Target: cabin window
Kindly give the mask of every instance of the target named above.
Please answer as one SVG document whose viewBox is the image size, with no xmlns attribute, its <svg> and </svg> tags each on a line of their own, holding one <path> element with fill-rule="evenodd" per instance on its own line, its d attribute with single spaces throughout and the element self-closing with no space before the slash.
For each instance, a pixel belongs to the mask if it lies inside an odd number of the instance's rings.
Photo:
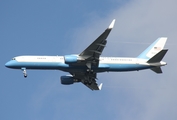
<svg viewBox="0 0 177 120">
<path fill-rule="evenodd" d="M 12 60 L 15 60 L 15 58 L 12 58 Z"/>
</svg>

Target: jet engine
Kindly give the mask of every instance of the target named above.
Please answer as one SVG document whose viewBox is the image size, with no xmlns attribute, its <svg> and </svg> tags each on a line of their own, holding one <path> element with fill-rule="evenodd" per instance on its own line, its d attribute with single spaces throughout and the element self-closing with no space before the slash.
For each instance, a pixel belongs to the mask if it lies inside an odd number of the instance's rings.
<svg viewBox="0 0 177 120">
<path fill-rule="evenodd" d="M 61 84 L 65 85 L 69 85 L 75 83 L 73 82 L 77 82 L 73 77 L 72 75 L 69 75 L 65 76 L 61 76 L 60 80 L 61 78 Z"/>
<path fill-rule="evenodd" d="M 66 64 L 76 63 L 78 60 L 78 56 L 74 55 L 65 55 L 64 58 Z"/>
</svg>

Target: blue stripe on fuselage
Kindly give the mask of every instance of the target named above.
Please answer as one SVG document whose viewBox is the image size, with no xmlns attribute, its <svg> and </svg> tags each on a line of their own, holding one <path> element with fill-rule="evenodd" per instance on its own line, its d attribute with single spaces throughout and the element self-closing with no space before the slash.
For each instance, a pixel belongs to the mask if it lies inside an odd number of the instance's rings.
<svg viewBox="0 0 177 120">
<path fill-rule="evenodd" d="M 108 71 L 132 71 L 146 69 L 151 68 L 151 66 L 144 65 L 134 64 L 107 64 L 110 66 Z"/>
<path fill-rule="evenodd" d="M 12 60 L 8 62 L 4 65 L 7 67 L 16 69 L 20 69 L 24 67 L 24 68 L 29 69 L 55 69 L 64 68 L 68 68 L 69 66 L 68 64 L 64 64 L 59 62 L 19 62 L 15 60 Z"/>
</svg>

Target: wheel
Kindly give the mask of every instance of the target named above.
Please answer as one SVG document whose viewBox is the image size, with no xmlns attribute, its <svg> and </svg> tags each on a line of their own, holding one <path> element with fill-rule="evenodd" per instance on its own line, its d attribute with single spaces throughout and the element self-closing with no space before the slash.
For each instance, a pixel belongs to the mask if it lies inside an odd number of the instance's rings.
<svg viewBox="0 0 177 120">
<path fill-rule="evenodd" d="M 24 75 L 25 79 L 27 76 L 28 75 Z"/>
</svg>

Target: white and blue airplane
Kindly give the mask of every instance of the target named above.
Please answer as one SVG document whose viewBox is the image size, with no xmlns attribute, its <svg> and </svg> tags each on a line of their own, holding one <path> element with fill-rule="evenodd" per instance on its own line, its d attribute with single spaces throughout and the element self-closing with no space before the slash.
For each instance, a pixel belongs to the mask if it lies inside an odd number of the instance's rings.
<svg viewBox="0 0 177 120">
<path fill-rule="evenodd" d="M 62 56 L 18 56 L 13 58 L 5 64 L 6 67 L 16 69 L 21 69 L 23 72 L 24 77 L 27 77 L 27 73 L 26 70 L 28 69 L 51 70 L 59 70 L 70 73 L 70 75 L 62 76 L 61 77 L 61 84 L 68 85 L 78 82 L 81 82 L 92 90 L 101 90 L 102 86 L 102 82 L 99 86 L 96 82 L 97 78 L 97 73 L 106 72 L 112 72 L 133 71 L 137 71 L 146 69 L 150 69 L 155 72 L 158 73 L 162 73 L 161 66 L 163 66 L 167 64 L 167 63 L 162 61 L 163 58 L 168 50 L 169 49 L 164 49 L 164 46 L 166 42 L 167 38 L 163 37 L 159 38 L 154 42 L 144 51 L 137 57 L 136 58 L 120 57 L 100 57 L 104 48 L 105 48 L 107 42 L 107 38 L 114 25 L 115 21 L 115 19 L 114 19 L 107 29 L 91 44 L 82 52 L 79 54 L 74 54 Z"/>
</svg>

